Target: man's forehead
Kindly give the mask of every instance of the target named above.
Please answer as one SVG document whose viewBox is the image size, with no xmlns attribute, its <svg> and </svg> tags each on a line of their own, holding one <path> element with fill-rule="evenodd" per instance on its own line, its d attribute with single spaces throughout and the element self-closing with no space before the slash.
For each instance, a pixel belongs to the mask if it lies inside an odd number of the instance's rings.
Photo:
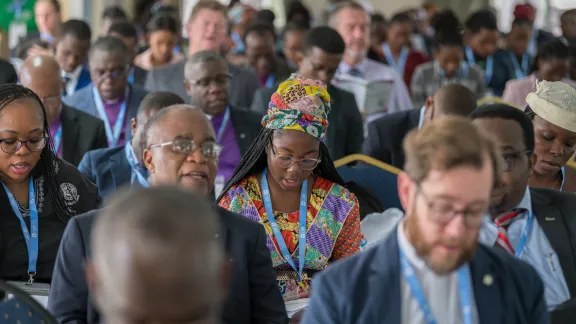
<svg viewBox="0 0 576 324">
<path fill-rule="evenodd" d="M 218 60 L 207 60 L 209 61 L 200 62 L 189 65 L 187 70 L 188 70 L 192 77 L 199 75 L 206 76 L 224 75 L 228 73 L 228 67 L 225 63 Z"/>
<path fill-rule="evenodd" d="M 173 111 L 160 120 L 152 127 L 150 136 L 152 140 L 156 137 L 160 137 L 164 140 L 171 140 L 177 137 L 188 138 L 199 140 L 205 138 L 214 136 L 214 132 L 210 122 L 202 111 L 198 110 L 182 110 L 180 111 Z M 197 138 L 201 136 L 202 138 Z"/>
</svg>

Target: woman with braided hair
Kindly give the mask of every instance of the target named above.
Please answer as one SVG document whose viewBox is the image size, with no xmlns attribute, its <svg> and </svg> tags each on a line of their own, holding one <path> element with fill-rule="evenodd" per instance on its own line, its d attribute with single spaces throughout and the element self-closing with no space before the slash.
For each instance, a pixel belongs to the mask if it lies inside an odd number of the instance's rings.
<svg viewBox="0 0 576 324">
<path fill-rule="evenodd" d="M 328 125 L 327 118 L 330 108 L 330 98 L 324 83 L 293 74 L 287 81 L 283 82 L 272 96 L 268 111 L 262 122 L 264 128 L 243 158 L 218 199 L 220 206 L 264 225 L 268 237 L 267 245 L 270 250 L 279 288 L 285 301 L 289 317 L 306 307 L 311 291 L 310 283 L 312 274 L 325 268 L 329 262 L 349 256 L 359 251 L 362 237 L 360 230 L 359 205 L 355 196 L 344 188 L 344 183 L 335 168 L 323 140 Z"/>
<path fill-rule="evenodd" d="M 68 220 L 75 215 L 97 208 L 100 203 L 96 186 L 85 179 L 77 169 L 55 156 L 52 150 L 53 145 L 43 104 L 36 94 L 27 88 L 19 85 L 0 85 L 0 181 L 2 185 L 0 189 L 0 277 L 4 280 L 50 282 L 61 237 Z"/>
</svg>

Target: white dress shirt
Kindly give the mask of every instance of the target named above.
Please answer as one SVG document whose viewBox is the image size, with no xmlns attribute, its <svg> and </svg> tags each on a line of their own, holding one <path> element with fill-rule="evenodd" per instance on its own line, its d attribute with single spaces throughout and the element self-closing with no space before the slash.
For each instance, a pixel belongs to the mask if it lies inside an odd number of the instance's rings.
<svg viewBox="0 0 576 324">
<path fill-rule="evenodd" d="M 418 257 L 413 246 L 408 240 L 404 233 L 404 219 L 398 224 L 397 236 L 399 247 L 407 258 L 414 269 L 430 309 L 438 324 L 459 324 L 463 323 L 462 313 L 458 285 L 458 272 L 454 271 L 450 274 L 441 276 L 437 274 L 426 265 L 425 261 Z M 401 277 L 401 300 L 402 304 L 401 309 L 401 324 L 427 324 L 424 314 L 419 304 L 412 294 L 410 287 L 404 278 L 405 277 Z M 472 300 L 472 317 L 473 323 L 479 323 L 477 309 L 474 298 L 473 288 L 471 285 L 470 289 Z"/>
<path fill-rule="evenodd" d="M 379 81 L 381 80 L 394 82 L 394 86 L 389 100 L 387 114 L 400 111 L 414 109 L 409 92 L 401 75 L 396 72 L 393 68 L 373 60 L 366 58 L 354 67 L 352 67 L 342 61 L 341 62 L 338 69 L 338 73 L 347 74 L 350 70 L 354 68 L 360 71 L 362 75 L 361 78 L 367 81 Z M 383 114 L 376 113 L 369 116 L 366 121 L 367 122 L 382 116 Z"/>
<path fill-rule="evenodd" d="M 525 246 L 519 258 L 529 264 L 537 271 L 544 283 L 545 291 L 545 299 L 549 310 L 554 310 L 557 306 L 570 299 L 570 295 L 557 254 L 556 254 L 534 215 L 530 231 L 527 237 Z M 529 214 L 533 212 L 529 188 L 527 188 L 523 199 L 515 209 L 519 209 L 519 214 L 508 227 L 507 232 L 510 243 L 515 248 L 519 245 Z M 479 242 L 488 246 L 495 247 L 498 234 L 498 229 L 495 223 L 486 215 L 479 236 Z"/>
</svg>

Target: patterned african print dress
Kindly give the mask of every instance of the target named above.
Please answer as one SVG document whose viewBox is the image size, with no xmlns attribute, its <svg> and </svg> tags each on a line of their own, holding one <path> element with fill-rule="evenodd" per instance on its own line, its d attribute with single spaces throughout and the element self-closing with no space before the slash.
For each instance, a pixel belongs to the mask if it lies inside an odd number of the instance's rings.
<svg viewBox="0 0 576 324">
<path fill-rule="evenodd" d="M 249 176 L 238 184 L 230 189 L 220 202 L 220 206 L 264 225 L 267 236 L 267 245 L 271 253 L 273 264 L 277 274 L 278 285 L 285 301 L 290 301 L 309 297 L 311 292 L 311 274 L 324 269 L 328 262 L 344 258 L 360 251 L 362 236 L 360 228 L 359 203 L 354 195 L 340 185 L 319 177 L 315 179 L 307 210 L 307 217 L 306 250 L 303 279 L 300 283 L 298 279 L 298 275 L 283 258 L 269 223 L 262 197 L 259 180 L 256 176 Z M 273 212 L 280 230 L 297 269 L 299 265 L 298 237 L 299 233 L 299 210 L 292 213 Z"/>
</svg>

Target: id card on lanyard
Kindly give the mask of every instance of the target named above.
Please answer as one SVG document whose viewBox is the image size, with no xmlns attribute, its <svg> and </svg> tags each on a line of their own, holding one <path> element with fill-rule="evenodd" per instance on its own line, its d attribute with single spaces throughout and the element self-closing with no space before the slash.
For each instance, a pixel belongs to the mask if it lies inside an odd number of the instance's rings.
<svg viewBox="0 0 576 324">
<path fill-rule="evenodd" d="M 305 261 L 306 247 L 306 236 L 307 208 L 308 184 L 308 180 L 305 180 L 301 189 L 299 213 L 299 239 L 298 243 L 299 249 L 299 253 L 298 268 L 296 265 L 288 249 L 274 216 L 271 198 L 267 178 L 266 179 L 267 169 L 264 169 L 262 176 L 261 182 L 262 196 L 267 216 L 269 222 L 281 253 L 283 257 L 288 263 L 298 274 L 299 281 L 302 282 L 302 275 Z"/>
<path fill-rule="evenodd" d="M 406 256 L 399 248 L 400 257 L 401 271 L 404 279 L 409 287 L 411 295 L 418 304 L 424 315 L 424 321 L 429 324 L 438 324 L 436 318 L 432 312 L 418 278 L 415 270 Z M 462 313 L 462 324 L 473 324 L 472 301 L 472 297 L 470 276 L 470 272 L 467 263 L 457 270 L 457 276 L 459 296 Z"/>
<path fill-rule="evenodd" d="M 14 213 L 19 219 L 23 236 L 25 240 L 28 252 L 28 271 L 29 279 L 27 284 L 32 285 L 34 281 L 34 277 L 36 273 L 36 268 L 38 256 L 39 242 L 38 209 L 37 208 L 33 177 L 30 177 L 28 197 L 29 202 L 30 220 L 30 231 L 19 208 L 17 201 L 12 193 L 5 184 L 2 183 L 9 200 L 12 209 Z"/>
<path fill-rule="evenodd" d="M 487 57 L 486 61 L 485 76 L 485 85 L 489 84 L 493 76 L 494 63 L 494 59 L 493 55 Z M 476 61 L 472 50 L 470 47 L 466 47 L 466 54 L 467 60 L 469 64 L 476 64 Z"/>
<path fill-rule="evenodd" d="M 124 101 L 123 101 L 115 123 L 113 129 L 111 126 L 101 97 L 96 87 L 93 85 L 93 94 L 96 108 L 99 118 L 104 121 L 106 134 L 108 139 L 109 147 L 116 147 L 122 132 L 125 126 L 124 122 L 127 106 L 129 99 L 129 88 L 127 87 L 125 92 Z"/>
<path fill-rule="evenodd" d="M 147 179 L 138 169 L 135 154 L 132 147 L 131 143 L 127 143 L 125 146 L 125 151 L 127 160 L 131 168 L 131 184 L 134 184 L 135 180 L 136 181 L 143 187 L 149 187 L 149 183 Z"/>
<path fill-rule="evenodd" d="M 530 59 L 528 54 L 524 53 L 522 56 L 522 61 L 521 66 L 518 62 L 517 58 L 514 54 L 514 53 L 510 52 L 509 54 L 512 62 L 514 66 L 516 78 L 519 79 L 524 78 L 528 73 L 529 63 Z"/>
<path fill-rule="evenodd" d="M 388 44 L 384 43 L 382 46 L 383 52 L 388 63 L 394 70 L 396 70 L 403 78 L 406 65 L 409 52 L 409 48 L 405 46 L 402 49 L 398 61 L 394 57 Z"/>
</svg>

